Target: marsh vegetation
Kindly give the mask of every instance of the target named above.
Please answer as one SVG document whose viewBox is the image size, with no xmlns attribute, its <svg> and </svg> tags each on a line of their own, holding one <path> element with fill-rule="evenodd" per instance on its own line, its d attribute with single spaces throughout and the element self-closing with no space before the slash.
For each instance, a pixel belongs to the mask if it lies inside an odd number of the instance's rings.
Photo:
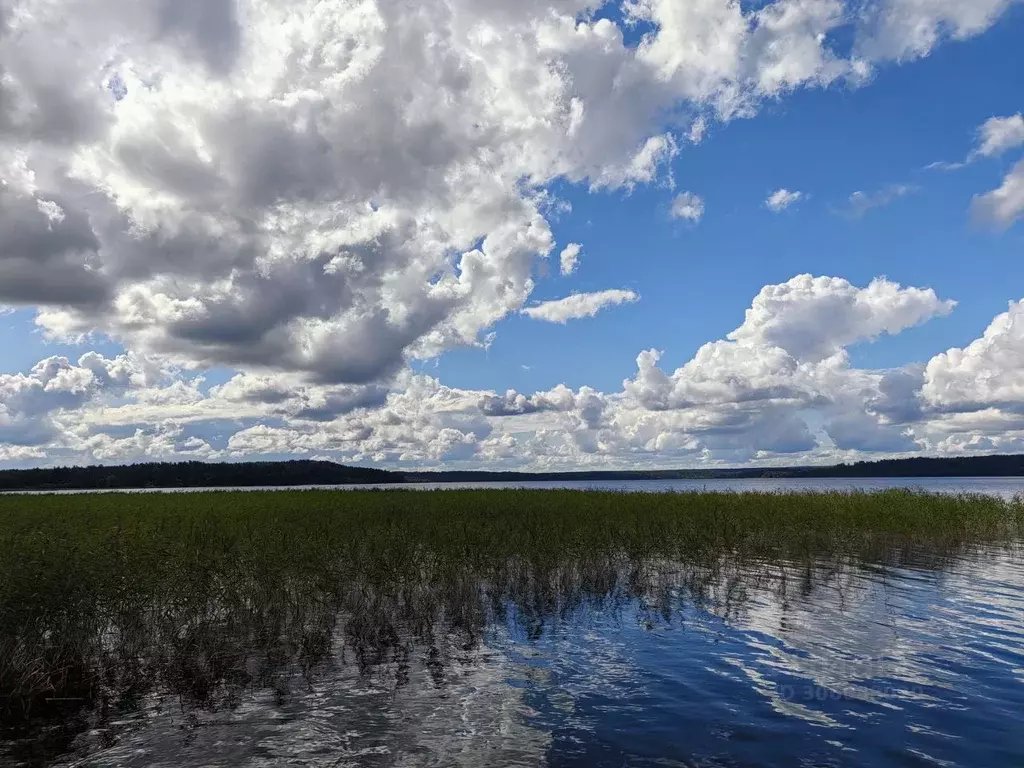
<svg viewBox="0 0 1024 768">
<path fill-rule="evenodd" d="M 807 593 L 823 583 L 836 587 L 847 568 L 907 566 L 938 572 L 973 547 L 1015 547 L 1024 533 L 1024 503 L 979 496 L 937 496 L 909 492 L 790 494 L 631 494 L 561 491 L 390 491 L 216 492 L 164 495 L 0 496 L 0 754 L 25 764 L 46 764 L 86 731 L 104 732 L 103 723 L 142 706 L 149 696 L 171 697 L 189 711 L 231 709 L 258 690 L 286 700 L 298 686 L 312 690 L 326 670 L 344 666 L 359 674 L 388 670 L 388 685 L 401 689 L 419 661 L 440 689 L 452 665 L 465 664 L 496 626 L 536 641 L 566 617 L 585 609 L 630 610 L 629 619 L 651 624 L 670 622 L 680 599 L 727 616 L 741 611 L 752 589 Z"/>
</svg>

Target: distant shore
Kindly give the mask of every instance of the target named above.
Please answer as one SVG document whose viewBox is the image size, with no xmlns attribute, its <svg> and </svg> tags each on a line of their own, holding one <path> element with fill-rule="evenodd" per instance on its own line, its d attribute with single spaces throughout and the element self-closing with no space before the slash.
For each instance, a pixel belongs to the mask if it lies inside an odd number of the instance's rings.
<svg viewBox="0 0 1024 768">
<path fill-rule="evenodd" d="M 615 471 L 517 472 L 470 470 L 405 471 L 346 465 L 325 461 L 300 460 L 268 462 L 218 463 L 191 462 L 173 463 L 147 463 L 115 466 L 57 467 L 0 471 L 0 491 L 92 490 L 111 489 L 318 486 L 364 484 L 571 481 L 689 480 L 782 478 L 883 478 L 1024 477 L 1024 455 L 993 456 L 897 459 L 826 466 L 813 466 Z"/>
</svg>

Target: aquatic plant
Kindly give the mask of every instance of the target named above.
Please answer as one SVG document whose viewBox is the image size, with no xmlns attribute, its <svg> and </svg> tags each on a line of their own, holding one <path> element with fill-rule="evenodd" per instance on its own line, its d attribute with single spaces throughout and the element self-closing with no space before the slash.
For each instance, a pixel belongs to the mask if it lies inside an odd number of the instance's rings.
<svg viewBox="0 0 1024 768">
<path fill-rule="evenodd" d="M 804 590 L 833 573 L 838 563 L 867 561 L 937 568 L 975 544 L 1018 541 L 1024 529 L 1024 503 L 981 496 L 939 496 L 911 492 L 774 494 L 636 494 L 571 491 L 415 491 L 411 490 L 0 496 L 0 713 L 6 733 L 29 733 L 34 725 L 98 710 L 125 708 L 156 691 L 174 695 L 196 707 L 232 706 L 247 688 L 283 689 L 296 669 L 310 682 L 322 665 L 350 661 L 363 669 L 391 663 L 399 686 L 410 654 L 423 650 L 440 685 L 448 658 L 476 647 L 490 627 L 501 624 L 532 638 L 582 606 L 639 600 L 653 616 L 665 614 L 674 594 L 723 612 L 742 610 L 744 589 L 758 579 L 779 580 L 778 562 L 804 568 Z"/>
</svg>

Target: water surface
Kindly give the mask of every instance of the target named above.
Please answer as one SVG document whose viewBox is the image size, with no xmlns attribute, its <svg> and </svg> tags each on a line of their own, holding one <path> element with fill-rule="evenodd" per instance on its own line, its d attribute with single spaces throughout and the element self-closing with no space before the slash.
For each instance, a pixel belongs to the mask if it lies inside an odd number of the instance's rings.
<svg viewBox="0 0 1024 768">
<path fill-rule="evenodd" d="M 231 654 L 248 672 L 236 682 L 226 673 L 200 690 L 194 680 L 174 691 L 157 687 L 133 699 L 122 694 L 89 714 L 57 764 L 85 766 L 447 766 L 451 765 L 596 766 L 1024 766 L 1024 545 L 977 545 L 947 556 L 903 551 L 881 559 L 813 558 L 803 561 L 722 563 L 722 567 L 700 568 L 669 561 L 613 562 L 596 570 L 573 567 L 523 589 L 531 597 L 488 608 L 479 627 L 456 619 L 408 642 L 379 631 L 368 648 L 357 648 L 353 636 L 367 637 L 367 617 L 318 614 L 312 603 L 302 608 L 304 622 L 321 628 L 319 653 L 309 653 L 303 644 L 261 645 L 259 653 L 245 653 L 239 640 L 268 634 L 265 616 L 241 631 L 237 615 L 204 645 L 182 645 L 162 663 L 198 667 Z M 0 762 L 27 759 L 9 745 Z M 210 605 L 210 616 L 224 616 L 225 606 Z"/>
<path fill-rule="evenodd" d="M 245 491 L 404 489 L 413 490 L 495 489 L 563 489 L 635 492 L 680 492 L 707 491 L 730 492 L 777 492 L 874 491 L 903 488 L 943 494 L 976 493 L 1011 499 L 1024 493 L 1024 477 L 908 478 L 886 477 L 882 478 L 767 478 L 676 480 L 597 480 L 493 481 L 479 482 L 284 486 L 120 489 L 102 489 L 82 491 L 43 491 L 13 492 L 30 494 L 51 493 L 65 494 L 88 493 L 176 492 L 216 491 L 220 490 Z"/>
</svg>

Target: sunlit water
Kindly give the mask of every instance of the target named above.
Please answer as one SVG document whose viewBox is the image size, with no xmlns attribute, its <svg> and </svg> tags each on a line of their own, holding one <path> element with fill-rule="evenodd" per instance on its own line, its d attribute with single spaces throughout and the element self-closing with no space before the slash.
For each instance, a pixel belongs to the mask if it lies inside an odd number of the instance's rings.
<svg viewBox="0 0 1024 768">
<path fill-rule="evenodd" d="M 488 625 L 479 644 L 451 634 L 432 646 L 359 669 L 336 637 L 327 661 L 303 675 L 294 663 L 269 686 L 243 688 L 215 706 L 193 707 L 177 696 L 149 694 L 143 701 L 94 713 L 59 764 L 99 766 L 723 766 L 1024 766 L 1024 546 L 979 547 L 948 562 L 896 567 L 858 562 L 797 564 L 751 563 L 711 578 L 698 595 L 676 578 L 673 563 L 648 563 L 653 585 L 635 594 L 583 602 L 540 623 L 512 612 Z"/>
<path fill-rule="evenodd" d="M 686 492 L 690 491 L 765 492 L 875 491 L 904 488 L 944 494 L 982 494 L 1011 499 L 1024 493 L 1024 477 L 910 478 L 774 478 L 663 480 L 579 480 L 504 481 L 441 483 L 370 484 L 322 486 L 272 486 L 217 488 L 186 488 L 108 489 L 84 491 L 89 493 L 174 492 L 231 490 L 240 491 L 308 490 L 312 489 L 335 490 L 401 489 L 412 490 L 473 489 L 551 489 L 606 490 L 630 492 Z M 15 493 L 48 493 L 71 494 L 83 491 L 32 491 Z"/>
</svg>

